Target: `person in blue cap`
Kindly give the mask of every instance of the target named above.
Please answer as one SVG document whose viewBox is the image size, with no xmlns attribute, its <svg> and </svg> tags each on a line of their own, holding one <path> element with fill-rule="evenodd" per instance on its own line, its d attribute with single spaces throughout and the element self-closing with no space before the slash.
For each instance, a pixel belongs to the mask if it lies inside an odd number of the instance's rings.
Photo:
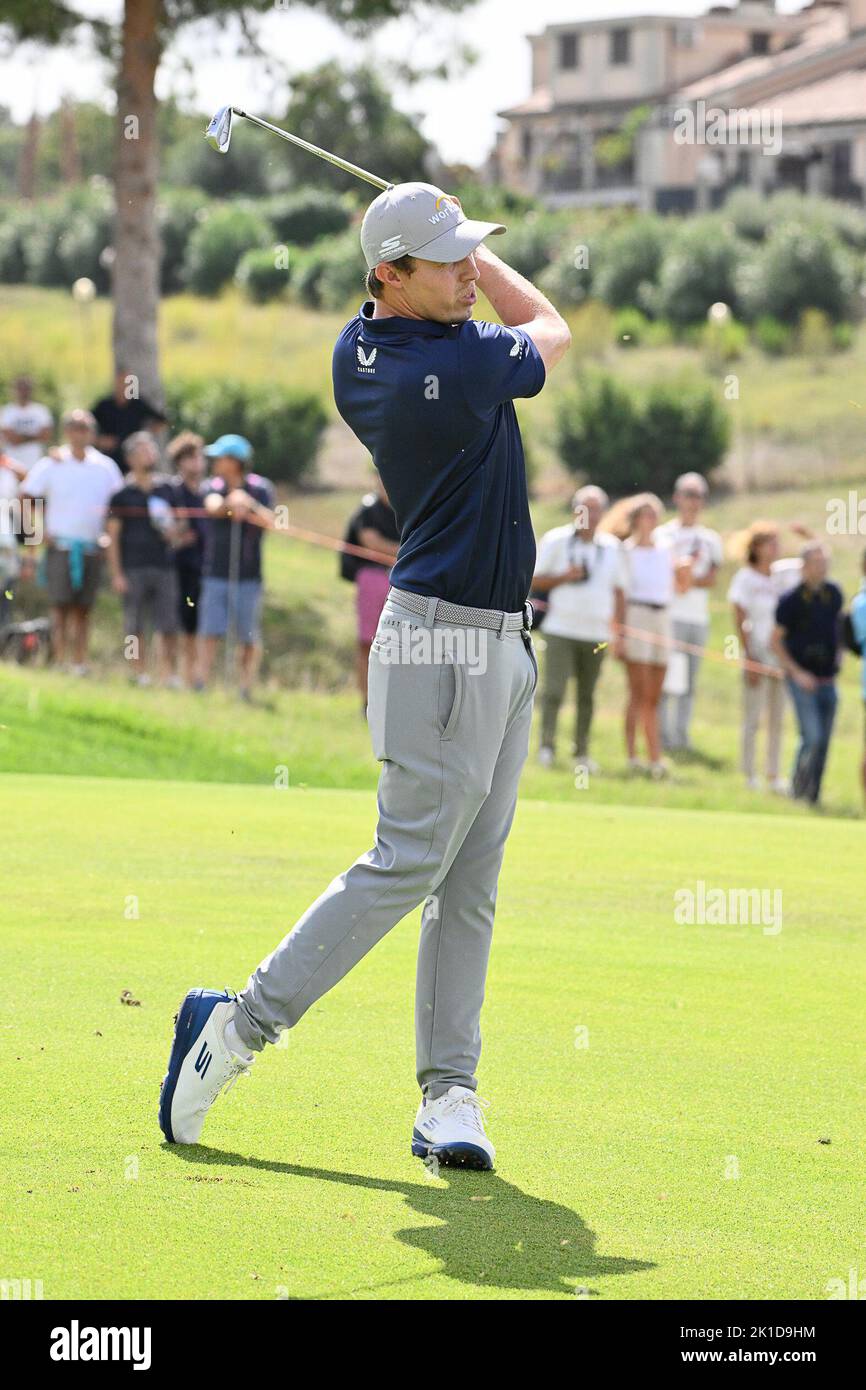
<svg viewBox="0 0 866 1390">
<path fill-rule="evenodd" d="M 224 434 L 204 449 L 207 457 L 212 460 L 213 477 L 202 501 L 208 516 L 204 555 L 199 634 L 199 664 L 196 688 L 203 689 L 209 679 L 220 641 L 228 635 L 230 620 L 239 644 L 238 669 L 239 695 L 249 701 L 260 657 L 260 615 L 262 588 L 262 540 L 264 531 L 273 525 L 273 488 L 266 479 L 248 470 L 253 454 L 251 442 L 239 434 Z"/>
</svg>

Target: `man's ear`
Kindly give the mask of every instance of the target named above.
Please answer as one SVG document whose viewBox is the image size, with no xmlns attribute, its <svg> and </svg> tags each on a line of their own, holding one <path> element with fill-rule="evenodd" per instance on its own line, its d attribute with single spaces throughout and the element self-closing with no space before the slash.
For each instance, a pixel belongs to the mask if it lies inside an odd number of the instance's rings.
<svg viewBox="0 0 866 1390">
<path fill-rule="evenodd" d="M 399 273 L 394 267 L 392 263 L 382 261 L 375 268 L 375 275 L 382 284 L 394 288 L 400 286 L 400 278 Z"/>
</svg>

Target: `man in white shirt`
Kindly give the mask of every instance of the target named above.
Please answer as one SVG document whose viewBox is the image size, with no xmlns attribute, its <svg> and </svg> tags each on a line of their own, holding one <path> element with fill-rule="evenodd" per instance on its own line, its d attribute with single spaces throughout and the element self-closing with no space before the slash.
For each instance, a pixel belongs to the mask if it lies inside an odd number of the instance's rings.
<svg viewBox="0 0 866 1390">
<path fill-rule="evenodd" d="M 53 416 L 46 406 L 32 399 L 33 384 L 31 378 L 23 374 L 14 382 L 15 400 L 5 405 L 0 412 L 0 448 L 17 463 L 29 470 L 45 452 L 52 439 L 53 429 Z"/>
<path fill-rule="evenodd" d="M 657 534 L 672 546 L 678 571 L 677 591 L 670 608 L 673 639 L 701 649 L 705 646 L 709 625 L 708 591 L 715 584 L 723 558 L 722 542 L 718 533 L 702 525 L 700 519 L 709 494 L 706 481 L 700 474 L 692 472 L 680 476 L 675 483 L 673 500 L 678 516 L 658 528 Z M 663 745 L 667 751 L 689 749 L 689 733 L 701 655 L 692 651 L 680 655 L 686 678 L 683 694 L 664 694 L 662 705 L 662 725 Z"/>
<path fill-rule="evenodd" d="M 543 631 L 545 650 L 541 744 L 538 761 L 551 767 L 555 759 L 556 724 L 570 676 L 576 679 L 576 721 L 573 752 L 578 767 L 591 772 L 599 770 L 588 754 L 596 684 L 611 631 L 618 566 L 619 541 L 613 536 L 596 531 L 608 504 L 607 494 L 600 488 L 588 484 L 576 493 L 573 500 L 574 519 L 570 524 L 551 530 L 541 538 L 532 589 L 547 596 L 548 604 Z"/>
<path fill-rule="evenodd" d="M 77 409 L 64 416 L 63 429 L 67 443 L 53 455 L 40 458 L 21 483 L 22 496 L 44 501 L 45 574 L 52 613 L 52 644 L 55 663 L 63 663 L 71 645 L 73 674 L 85 675 L 90 612 L 97 593 L 101 571 L 100 539 L 103 533 L 110 497 L 122 487 L 123 478 L 115 462 L 92 447 L 96 422 L 89 411 Z"/>
</svg>

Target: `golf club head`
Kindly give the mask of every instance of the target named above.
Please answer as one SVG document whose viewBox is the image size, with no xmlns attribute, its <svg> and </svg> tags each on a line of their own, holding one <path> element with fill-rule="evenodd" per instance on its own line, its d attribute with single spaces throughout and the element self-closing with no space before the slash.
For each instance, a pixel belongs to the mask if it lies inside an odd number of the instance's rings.
<svg viewBox="0 0 866 1390">
<path fill-rule="evenodd" d="M 205 137 L 209 144 L 217 151 L 224 154 L 228 151 L 231 138 L 233 109 L 230 105 L 221 108 L 215 113 L 206 130 Z"/>
</svg>

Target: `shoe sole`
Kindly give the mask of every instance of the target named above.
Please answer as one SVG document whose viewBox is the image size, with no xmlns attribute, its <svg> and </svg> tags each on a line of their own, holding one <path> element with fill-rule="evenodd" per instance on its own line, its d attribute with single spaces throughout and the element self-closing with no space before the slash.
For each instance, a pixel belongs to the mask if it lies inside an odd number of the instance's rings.
<svg viewBox="0 0 866 1390">
<path fill-rule="evenodd" d="M 489 1155 L 481 1148 L 472 1144 L 459 1142 L 442 1146 L 430 1144 L 415 1131 L 413 1135 L 411 1150 L 413 1155 L 420 1158 L 435 1157 L 440 1166 L 479 1170 L 492 1171 L 494 1165 Z"/>
<path fill-rule="evenodd" d="M 205 991 L 201 988 L 190 990 L 183 1000 L 175 1020 L 175 1030 L 166 1074 L 161 1085 L 159 1112 L 159 1125 L 167 1142 L 175 1143 L 171 1122 L 171 1108 L 181 1067 L 190 1047 L 192 1038 L 197 1037 L 206 1020 L 199 1006 Z M 207 1013 L 212 1011 L 217 999 L 211 1006 Z"/>
</svg>

